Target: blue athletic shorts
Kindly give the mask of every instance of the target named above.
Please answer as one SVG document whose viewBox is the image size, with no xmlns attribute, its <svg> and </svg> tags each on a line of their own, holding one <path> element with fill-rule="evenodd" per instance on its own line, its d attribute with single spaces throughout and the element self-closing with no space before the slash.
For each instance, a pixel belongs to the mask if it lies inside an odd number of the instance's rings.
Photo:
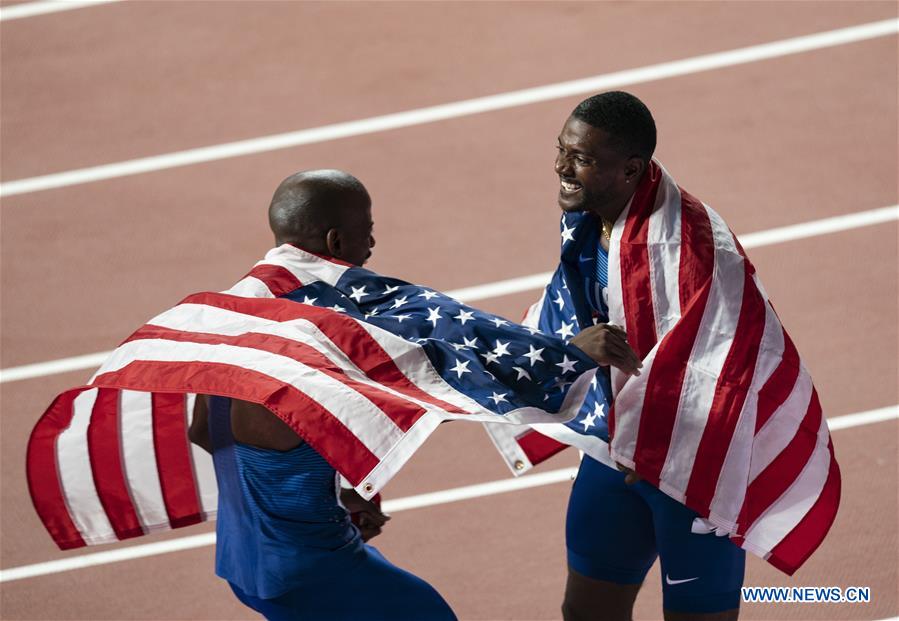
<svg viewBox="0 0 899 621">
<path fill-rule="evenodd" d="M 261 614 L 270 621 L 399 621 L 456 621 L 456 617 L 446 602 L 430 584 L 386 560 L 376 548 L 365 545 L 365 559 L 328 580 L 316 580 L 314 584 L 299 587 L 276 598 L 263 599 L 246 594 L 233 584 L 229 583 L 233 592 L 243 603 Z"/>
<path fill-rule="evenodd" d="M 587 577 L 622 584 L 641 584 L 656 558 L 660 556 L 664 606 L 666 610 L 689 613 L 710 613 L 738 608 L 745 564 L 745 553 L 725 536 L 719 537 L 715 533 L 695 534 L 691 529 L 698 514 L 642 481 L 632 485 L 624 484 L 624 473 L 584 456 L 569 501 L 566 529 L 569 566 L 576 572 Z"/>
</svg>

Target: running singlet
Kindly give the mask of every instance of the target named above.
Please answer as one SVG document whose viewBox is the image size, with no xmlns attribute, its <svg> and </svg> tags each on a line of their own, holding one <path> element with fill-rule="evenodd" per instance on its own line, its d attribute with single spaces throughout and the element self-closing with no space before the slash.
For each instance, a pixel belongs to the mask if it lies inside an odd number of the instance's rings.
<svg viewBox="0 0 899 621">
<path fill-rule="evenodd" d="M 595 323 L 604 323 L 608 321 L 608 305 L 607 301 L 608 289 L 608 252 L 602 248 L 599 238 L 595 242 L 596 249 L 595 253 L 590 252 L 592 244 L 585 244 L 582 253 L 587 251 L 587 254 L 580 254 L 578 262 L 578 270 L 583 280 L 583 289 L 586 295 L 587 301 L 593 314 Z"/>
<path fill-rule="evenodd" d="M 338 498 L 337 472 L 306 443 L 286 452 L 258 448 L 234 442 L 230 426 L 230 399 L 219 397 L 209 397 L 209 426 L 214 448 L 213 455 L 219 489 L 216 560 L 216 574 L 227 580 L 239 600 L 271 621 L 359 621 L 456 621 L 448 604 L 430 584 L 389 562 L 375 547 L 365 544 Z"/>
<path fill-rule="evenodd" d="M 262 598 L 276 597 L 311 579 L 361 560 L 364 555 L 362 537 L 351 523 L 348 513 L 338 502 L 338 486 L 336 471 L 306 443 L 286 452 L 261 449 L 235 442 L 230 432 L 230 400 L 222 397 L 209 397 L 210 433 L 215 450 L 213 455 L 218 484 L 220 489 L 217 522 L 216 574 L 240 588 L 244 593 Z"/>
</svg>

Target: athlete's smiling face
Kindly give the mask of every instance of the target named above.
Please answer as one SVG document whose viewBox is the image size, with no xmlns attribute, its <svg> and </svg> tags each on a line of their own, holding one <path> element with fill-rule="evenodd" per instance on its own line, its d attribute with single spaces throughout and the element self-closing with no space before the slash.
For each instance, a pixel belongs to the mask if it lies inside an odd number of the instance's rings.
<svg viewBox="0 0 899 621">
<path fill-rule="evenodd" d="M 557 153 L 554 168 L 560 179 L 558 202 L 563 211 L 593 211 L 609 219 L 625 204 L 633 190 L 633 183 L 628 183 L 633 177 L 633 157 L 627 157 L 611 144 L 607 132 L 574 117 L 569 117 L 558 138 Z"/>
</svg>

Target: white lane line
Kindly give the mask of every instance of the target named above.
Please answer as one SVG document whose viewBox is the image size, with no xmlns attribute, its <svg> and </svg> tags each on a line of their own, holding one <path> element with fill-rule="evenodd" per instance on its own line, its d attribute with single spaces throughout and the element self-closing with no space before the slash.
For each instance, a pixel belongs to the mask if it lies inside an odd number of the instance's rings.
<svg viewBox="0 0 899 621">
<path fill-rule="evenodd" d="M 0 583 L 30 578 L 163 554 L 208 546 L 215 544 L 215 533 L 211 532 L 154 543 L 138 545 L 109 551 L 81 555 L 53 561 L 39 563 L 0 570 Z M 382 507 L 385 512 L 389 513 L 434 506 L 568 481 L 574 477 L 577 471 L 575 466 L 541 473 L 454 488 L 384 501 Z M 832 431 L 892 420 L 899 418 L 899 405 L 831 418 L 827 422 Z"/>
<path fill-rule="evenodd" d="M 193 549 L 213 545 L 215 541 L 215 532 L 209 532 L 170 540 L 107 551 L 11 568 L 0 571 L 0 583 L 8 582 L 124 561 Z"/>
<path fill-rule="evenodd" d="M 884 223 L 899 219 L 899 204 L 881 208 L 815 220 L 803 223 L 781 227 L 744 235 L 739 237 L 741 244 L 747 249 L 754 248 L 807 238 L 827 234 L 836 233 L 846 230 Z"/>
<path fill-rule="evenodd" d="M 19 4 L 6 7 L 0 7 L 0 21 L 5 21 L 35 16 L 45 14 L 82 8 L 121 1 L 123 0 L 46 0 Z"/>
<path fill-rule="evenodd" d="M 15 381 L 57 374 L 77 370 L 99 367 L 111 353 L 111 351 L 104 351 L 95 353 L 54 360 L 46 362 L 29 364 L 0 370 L 0 383 Z"/>
<path fill-rule="evenodd" d="M 396 129 L 611 89 L 749 63 L 893 35 L 899 32 L 899 19 L 889 19 L 746 47 L 564 82 L 353 121 L 175 152 L 92 167 L 10 181 L 0 184 L 0 197 L 21 194 L 179 167 Z"/>
<path fill-rule="evenodd" d="M 466 303 L 500 297 L 517 293 L 541 289 L 547 285 L 553 273 L 548 271 L 521 277 L 514 278 L 452 290 L 444 292 L 449 296 Z"/>
<path fill-rule="evenodd" d="M 894 419 L 899 418 L 899 405 L 896 405 L 869 411 L 835 417 L 828 420 L 828 427 L 833 431 L 882 422 Z"/>
<path fill-rule="evenodd" d="M 572 480 L 577 471 L 577 467 L 570 467 L 537 474 L 527 475 L 512 479 L 504 479 L 395 499 L 383 501 L 383 511 L 389 513 L 432 506 L 537 487 Z"/>
<path fill-rule="evenodd" d="M 887 207 L 822 219 L 746 234 L 739 238 L 744 248 L 751 249 L 821 235 L 846 231 L 851 229 L 899 220 L 899 204 Z M 105 351 L 90 354 L 18 366 L 0 370 L 0 383 L 29 379 L 77 370 L 98 368 L 112 351 Z M 448 291 L 445 294 L 464 302 L 471 302 L 539 289 L 549 282 L 553 272 L 544 272 L 531 275 Z"/>
</svg>

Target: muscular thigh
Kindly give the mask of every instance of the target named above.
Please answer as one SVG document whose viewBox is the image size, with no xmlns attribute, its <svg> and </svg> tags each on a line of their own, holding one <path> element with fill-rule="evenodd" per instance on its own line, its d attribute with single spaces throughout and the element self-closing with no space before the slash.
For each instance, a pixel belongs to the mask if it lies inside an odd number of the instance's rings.
<svg viewBox="0 0 899 621">
<path fill-rule="evenodd" d="M 588 457 L 584 457 L 571 493 L 566 524 L 566 537 L 569 567 L 582 576 L 620 584 L 641 584 L 656 557 L 656 546 L 651 508 L 632 487 L 625 484 L 623 474 Z"/>
<path fill-rule="evenodd" d="M 664 604 L 666 611 L 689 613 L 714 613 L 738 608 L 745 564 L 745 552 L 732 543 L 727 536 L 719 536 L 709 530 L 695 512 L 642 481 L 637 484 L 640 493 L 651 507 L 660 562 Z"/>
</svg>

